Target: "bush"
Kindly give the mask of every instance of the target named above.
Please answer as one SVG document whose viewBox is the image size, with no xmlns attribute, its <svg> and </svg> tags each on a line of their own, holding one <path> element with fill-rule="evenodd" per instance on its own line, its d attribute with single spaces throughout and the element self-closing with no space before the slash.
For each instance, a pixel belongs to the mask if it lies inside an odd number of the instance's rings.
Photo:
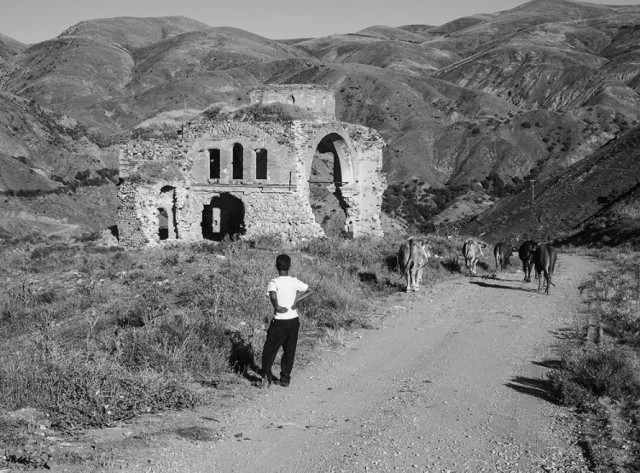
<svg viewBox="0 0 640 473">
<path fill-rule="evenodd" d="M 29 406 L 44 410 L 51 416 L 52 426 L 68 430 L 83 426 L 99 427 L 112 425 L 117 421 L 129 419 L 143 412 L 153 412 L 169 408 L 189 408 L 195 405 L 197 398 L 185 385 L 185 380 L 166 376 L 151 370 L 132 372 L 115 363 L 103 359 L 93 360 L 67 353 L 57 359 L 43 359 L 37 354 L 0 367 L 0 391 L 3 397 L 3 406 L 14 409 L 24 406 Z"/>
<path fill-rule="evenodd" d="M 628 355 L 618 348 L 606 348 L 599 347 L 588 350 L 573 352 L 563 359 L 563 371 L 554 371 L 548 376 L 560 401 L 566 404 L 583 407 L 593 402 L 596 398 L 604 396 L 619 400 L 629 396 L 636 397 L 640 392 L 640 384 Z"/>
<path fill-rule="evenodd" d="M 101 247 L 91 242 L 66 244 L 37 241 L 12 242 L 0 249 L 0 271 L 13 276 L 0 295 L 1 334 L 5 350 L 0 351 L 0 409 L 12 410 L 28 405 L 48 412 L 58 427 L 106 426 L 141 413 L 192 406 L 204 399 L 200 394 L 203 387 L 216 387 L 238 363 L 233 356 L 233 346 L 249 347 L 248 356 L 260 357 L 263 317 L 272 310 L 264 291 L 269 280 L 275 276 L 275 257 L 281 250 L 281 242 L 268 238 L 256 241 L 226 241 L 216 245 L 204 243 L 174 247 L 168 245 L 139 252 Z M 335 238 L 309 241 L 300 250 L 290 251 L 293 261 L 292 274 L 314 287 L 315 294 L 300 304 L 304 320 L 301 342 L 313 342 L 349 327 L 369 327 L 367 295 L 375 291 L 390 292 L 400 290 L 400 278 L 393 264 L 400 240 L 391 238 L 346 240 Z M 425 270 L 426 279 L 433 281 L 443 269 L 434 259 Z M 433 238 L 431 244 L 443 253 L 451 243 Z"/>
</svg>

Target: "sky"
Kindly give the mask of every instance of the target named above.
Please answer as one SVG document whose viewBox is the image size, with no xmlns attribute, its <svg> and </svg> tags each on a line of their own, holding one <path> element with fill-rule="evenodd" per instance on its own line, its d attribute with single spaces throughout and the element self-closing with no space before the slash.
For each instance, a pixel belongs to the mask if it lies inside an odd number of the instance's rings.
<svg viewBox="0 0 640 473">
<path fill-rule="evenodd" d="M 440 25 L 452 20 L 477 13 L 491 13 L 509 9 L 526 2 L 522 0 L 399 0 L 152 0 L 0 0 L 0 33 L 27 44 L 35 43 L 55 37 L 72 25 L 84 20 L 124 16 L 147 17 L 172 16 L 185 16 L 213 26 L 228 26 L 240 28 L 271 39 L 282 39 L 326 36 L 338 33 L 352 33 L 373 25 L 401 26 L 412 24 Z M 628 4 L 640 5 L 640 0 L 600 0 L 592 3 L 623 5 Z"/>
</svg>

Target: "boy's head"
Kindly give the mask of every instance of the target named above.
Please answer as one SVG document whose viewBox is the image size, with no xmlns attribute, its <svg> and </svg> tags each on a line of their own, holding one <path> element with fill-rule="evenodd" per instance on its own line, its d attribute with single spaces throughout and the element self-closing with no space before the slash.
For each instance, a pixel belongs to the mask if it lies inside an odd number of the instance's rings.
<svg viewBox="0 0 640 473">
<path fill-rule="evenodd" d="M 291 263 L 291 258 L 286 254 L 281 254 L 277 256 L 276 261 L 276 266 L 277 270 L 282 271 L 288 271 L 290 267 Z"/>
</svg>

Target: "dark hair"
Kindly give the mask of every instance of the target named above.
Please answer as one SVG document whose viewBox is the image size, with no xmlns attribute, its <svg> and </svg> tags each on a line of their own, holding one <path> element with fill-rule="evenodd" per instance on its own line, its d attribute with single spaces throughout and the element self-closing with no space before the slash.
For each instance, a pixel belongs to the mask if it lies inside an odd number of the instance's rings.
<svg viewBox="0 0 640 473">
<path fill-rule="evenodd" d="M 291 258 L 286 254 L 281 254 L 277 256 L 276 261 L 276 267 L 278 270 L 287 271 L 289 270 L 291 263 Z"/>
</svg>

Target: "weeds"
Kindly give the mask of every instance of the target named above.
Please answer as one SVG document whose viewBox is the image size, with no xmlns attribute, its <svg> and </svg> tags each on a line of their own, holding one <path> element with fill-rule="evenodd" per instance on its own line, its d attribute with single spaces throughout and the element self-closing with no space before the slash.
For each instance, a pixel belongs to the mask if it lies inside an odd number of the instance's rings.
<svg viewBox="0 0 640 473">
<path fill-rule="evenodd" d="M 605 396 L 617 400 L 622 400 L 640 392 L 640 384 L 634 372 L 633 365 L 628 356 L 620 350 L 613 347 L 598 347 L 594 348 L 574 351 L 565 356 L 562 363 L 562 370 L 551 372 L 549 378 L 560 402 L 577 407 L 589 408 L 595 404 L 597 398 Z"/>
<path fill-rule="evenodd" d="M 597 273 L 579 288 L 587 298 L 589 312 L 602 326 L 605 336 L 599 345 L 590 345 L 569 351 L 563 356 L 561 369 L 550 372 L 548 376 L 552 386 L 560 402 L 580 408 L 584 412 L 595 417 L 609 429 L 619 429 L 622 424 L 626 442 L 635 442 L 635 449 L 640 450 L 640 419 L 637 401 L 640 397 L 640 378 L 637 368 L 640 362 L 640 254 L 625 251 L 610 251 L 605 254 L 614 267 Z M 613 441 L 608 438 L 601 439 L 604 433 L 600 432 L 593 436 L 605 446 L 594 450 L 608 449 L 607 445 Z M 630 471 L 638 471 L 640 461 L 631 457 L 627 465 Z M 607 458 L 600 460 L 604 469 L 610 468 Z M 630 446 L 619 447 L 624 451 Z M 611 422 L 611 416 L 618 419 Z"/>
<path fill-rule="evenodd" d="M 147 412 L 191 407 L 206 398 L 205 389 L 221 385 L 232 370 L 255 369 L 264 337 L 263 316 L 272 310 L 265 292 L 268 281 L 276 276 L 275 259 L 283 243 L 269 236 L 257 241 L 225 241 L 215 245 L 204 243 L 136 251 L 109 250 L 90 242 L 84 244 L 35 241 L 13 242 L 0 249 L 0 269 L 12 279 L 0 296 L 1 329 L 4 340 L 0 353 L 0 408 L 9 410 L 32 406 L 49 414 L 54 426 L 67 429 L 89 426 L 105 426 Z M 299 305 L 303 320 L 301 344 L 344 344 L 345 329 L 373 326 L 367 315 L 371 293 L 389 293 L 400 289 L 395 257 L 400 240 L 387 238 L 380 240 L 322 239 L 308 242 L 302 249 L 289 251 L 293 260 L 292 273 L 315 289 L 315 295 Z M 429 244 L 439 255 L 451 259 L 456 244 L 435 238 Z M 426 280 L 432 283 L 447 270 L 434 258 L 424 272 Z"/>
</svg>

